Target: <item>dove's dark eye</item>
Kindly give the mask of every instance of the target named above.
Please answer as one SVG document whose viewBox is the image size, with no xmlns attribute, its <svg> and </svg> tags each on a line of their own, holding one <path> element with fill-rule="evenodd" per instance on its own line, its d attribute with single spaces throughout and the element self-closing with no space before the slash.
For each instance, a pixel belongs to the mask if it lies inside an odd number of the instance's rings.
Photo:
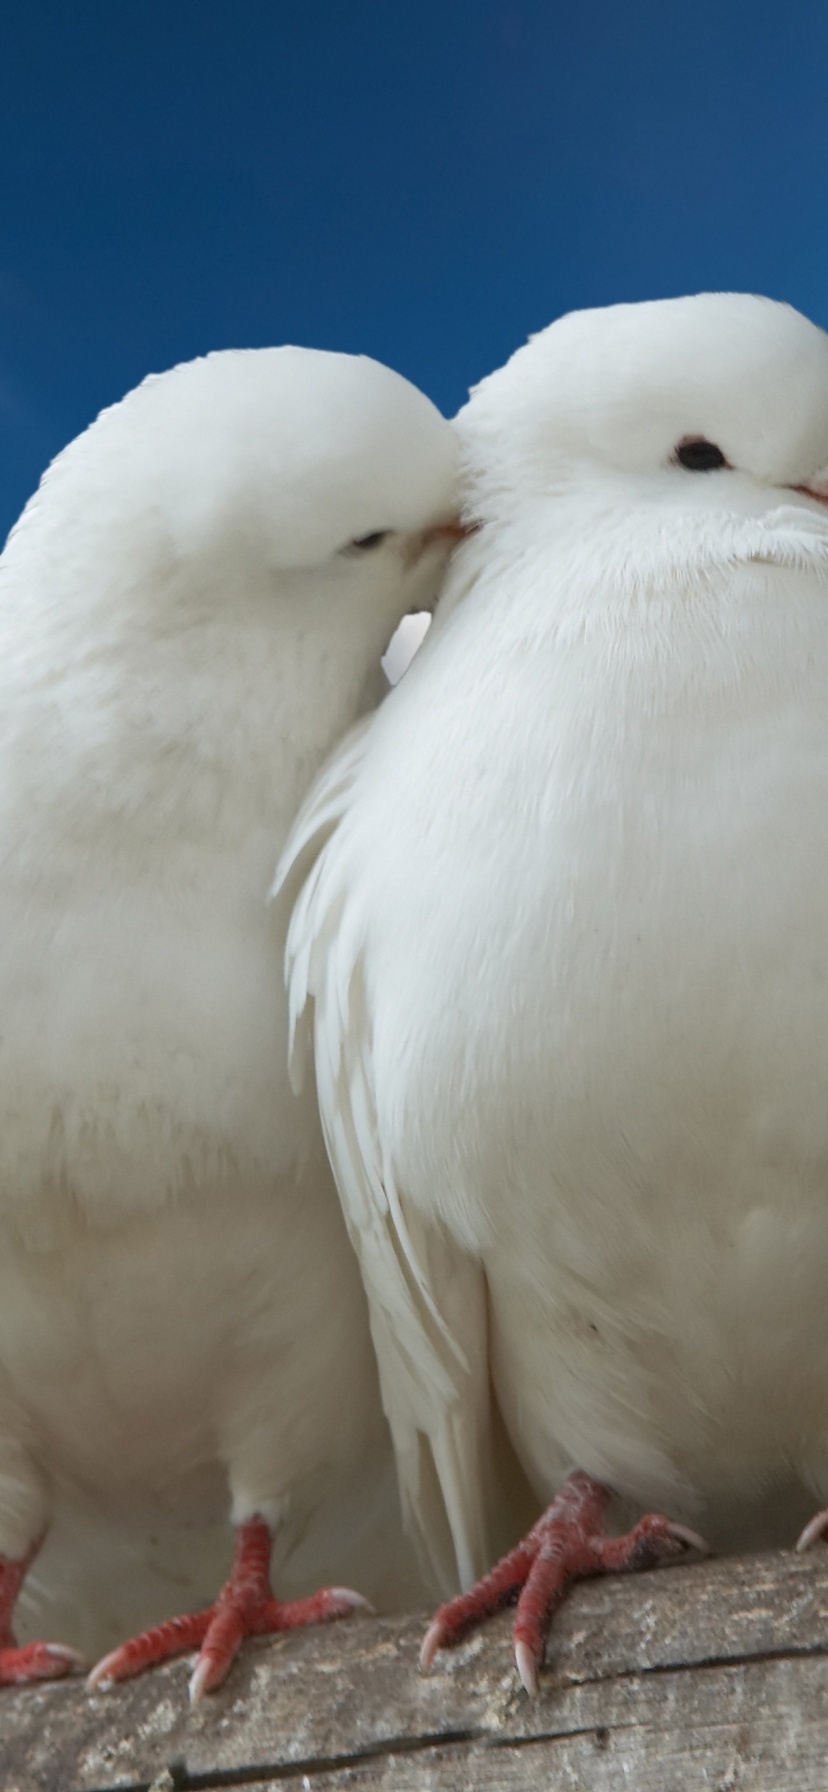
<svg viewBox="0 0 828 1792">
<path fill-rule="evenodd" d="M 695 472 L 706 472 L 729 466 L 726 458 L 718 446 L 705 439 L 699 438 L 690 438 L 679 443 L 675 452 L 675 460 L 686 469 Z"/>
<path fill-rule="evenodd" d="M 379 546 L 389 536 L 390 530 L 373 531 L 360 538 L 355 538 L 350 545 L 354 548 L 367 551 Z"/>
</svg>

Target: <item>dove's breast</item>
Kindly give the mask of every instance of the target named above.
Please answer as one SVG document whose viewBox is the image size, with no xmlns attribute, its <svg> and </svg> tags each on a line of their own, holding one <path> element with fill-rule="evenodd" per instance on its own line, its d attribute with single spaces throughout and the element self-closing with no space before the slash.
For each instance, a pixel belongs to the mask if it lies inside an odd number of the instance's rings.
<svg viewBox="0 0 828 1792">
<path fill-rule="evenodd" d="M 632 617 L 622 641 L 607 626 L 509 650 L 493 629 L 478 702 L 464 717 L 435 672 L 427 776 L 409 777 L 422 796 L 411 803 L 420 849 L 412 898 L 396 822 L 387 814 L 372 872 L 407 951 L 396 953 L 373 900 L 366 958 L 372 996 L 379 1121 L 400 1186 L 483 1258 L 490 1287 L 495 1375 L 513 1438 L 541 1494 L 575 1463 L 647 1502 L 727 1496 L 790 1468 L 825 1485 L 828 1468 L 828 849 L 828 600 L 816 580 L 756 573 L 732 580 L 730 617 L 701 593 L 695 617 Z"/>
<path fill-rule="evenodd" d="M 145 857 L 119 854 L 120 839 L 67 841 L 65 854 L 25 856 L 26 835 L 4 881 L 0 914 L 8 942 L 0 964 L 0 1088 L 0 1407 L 7 1398 L 51 1484 L 95 1496 L 100 1507 L 200 1519 L 226 1510 L 227 1471 L 271 1504 L 289 1485 L 314 1495 L 333 1465 L 345 1467 L 379 1423 L 375 1376 L 358 1270 L 349 1248 L 312 1100 L 296 1101 L 287 1079 L 287 1020 L 278 934 L 265 902 L 279 826 L 249 817 L 239 798 L 235 837 L 173 835 Z"/>
</svg>

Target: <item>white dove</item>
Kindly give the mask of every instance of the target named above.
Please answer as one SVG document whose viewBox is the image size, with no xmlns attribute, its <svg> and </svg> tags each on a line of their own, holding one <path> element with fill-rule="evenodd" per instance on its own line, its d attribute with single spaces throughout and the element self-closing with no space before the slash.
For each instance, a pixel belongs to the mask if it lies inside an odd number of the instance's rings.
<svg viewBox="0 0 828 1792">
<path fill-rule="evenodd" d="M 286 348 L 218 353 L 147 381 L 60 455 L 11 536 L 0 562 L 0 1280 L 0 1683 L 64 1672 L 77 1660 L 72 1648 L 35 1641 L 16 1649 L 10 1625 L 18 1589 L 54 1515 L 68 1536 L 98 1523 L 102 1544 L 119 1522 L 132 1537 L 135 1576 L 163 1530 L 177 1527 L 181 1592 L 190 1593 L 200 1535 L 230 1509 L 238 1533 L 233 1574 L 216 1607 L 161 1626 L 98 1663 L 93 1684 L 201 1643 L 192 1696 L 221 1679 L 242 1635 L 346 1613 L 357 1597 L 336 1587 L 292 1606 L 271 1598 L 268 1561 L 275 1533 L 289 1545 L 325 1508 L 347 1561 L 347 1516 L 371 1505 L 387 1445 L 362 1289 L 344 1228 L 313 1101 L 298 1106 L 288 1088 L 284 942 L 266 908 L 272 867 L 302 794 L 327 752 L 369 700 L 383 648 L 403 612 L 432 603 L 451 542 L 457 444 L 452 428 L 410 383 L 367 358 Z M 116 1577 L 97 1631 L 131 1603 Z M 62 1565 L 42 1573 L 43 1605 Z"/>
<path fill-rule="evenodd" d="M 282 867 L 309 871 L 291 922 L 289 961 L 294 1026 L 312 1011 L 316 1068 L 326 1138 L 363 1273 L 409 1516 L 439 1554 L 447 1516 L 464 1585 L 484 1566 L 493 1394 L 538 1499 L 552 1502 L 537 1526 L 481 1584 L 440 1611 L 424 1643 L 424 1661 L 519 1589 L 515 1650 L 524 1685 L 534 1691 L 549 1613 L 570 1578 L 648 1563 L 702 1541 L 682 1525 L 651 1514 L 621 1539 L 603 1533 L 608 1492 L 725 1529 L 738 1509 L 781 1529 L 783 1491 L 828 1499 L 828 385 L 828 337 L 791 308 L 752 296 L 708 295 L 570 315 L 543 332 L 477 388 L 459 418 L 476 536 L 459 551 L 428 638 L 399 688 L 332 762 L 299 818 Z"/>
</svg>

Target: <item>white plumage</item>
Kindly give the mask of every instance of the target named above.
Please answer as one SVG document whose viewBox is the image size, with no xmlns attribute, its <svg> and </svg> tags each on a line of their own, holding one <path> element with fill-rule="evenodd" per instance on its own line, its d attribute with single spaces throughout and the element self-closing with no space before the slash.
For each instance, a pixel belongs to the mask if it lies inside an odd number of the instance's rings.
<svg viewBox="0 0 828 1792">
<path fill-rule="evenodd" d="M 288 947 L 294 1028 L 314 1003 L 315 1058 L 326 1135 L 372 1308 L 383 1386 L 411 1519 L 441 1555 L 447 1517 L 465 1581 L 488 1565 L 492 1386 L 521 1463 L 544 1502 L 577 1467 L 629 1499 L 700 1517 L 714 1538 L 786 1538 L 808 1500 L 828 1498 L 828 521 L 828 337 L 786 306 L 733 294 L 574 314 L 541 333 L 477 389 L 457 421 L 467 461 L 468 514 L 483 526 L 459 552 L 427 640 L 401 686 L 328 769 L 299 819 L 284 865 L 317 854 L 295 910 Z"/>
<path fill-rule="evenodd" d="M 27 1586 L 26 1633 L 57 1625 L 69 1641 L 98 1652 L 127 1630 L 213 1597 L 228 1562 L 227 1510 L 237 1525 L 259 1512 L 277 1532 L 280 1559 L 305 1535 L 296 1574 L 357 1575 L 379 1600 L 406 1598 L 417 1583 L 395 1519 L 393 1483 L 358 1272 L 345 1236 L 311 1096 L 299 1105 L 288 1090 L 282 927 L 265 902 L 273 864 L 304 789 L 343 729 L 380 693 L 379 657 L 403 612 L 432 604 L 451 538 L 441 531 L 454 506 L 456 437 L 428 400 L 397 375 L 367 359 L 286 348 L 215 354 L 149 381 L 101 418 L 57 459 L 9 540 L 0 567 L 0 1558 L 19 1559 L 54 1526 Z"/>
</svg>

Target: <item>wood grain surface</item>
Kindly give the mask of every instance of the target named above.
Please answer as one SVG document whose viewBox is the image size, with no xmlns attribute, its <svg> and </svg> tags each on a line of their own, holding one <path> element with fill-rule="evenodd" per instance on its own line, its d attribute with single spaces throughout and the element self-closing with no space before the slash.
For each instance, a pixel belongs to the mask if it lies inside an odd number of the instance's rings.
<svg viewBox="0 0 828 1792">
<path fill-rule="evenodd" d="M 468 1792 L 468 1788 L 607 1792 L 828 1792 L 828 1548 L 803 1557 L 780 1553 L 700 1563 L 579 1586 L 555 1620 L 539 1699 L 530 1702 L 517 1682 L 510 1653 L 508 1613 L 437 1663 L 427 1678 L 416 1669 L 424 1618 L 364 1619 L 248 1645 L 224 1687 L 191 1714 L 186 1703 L 187 1665 L 183 1659 L 108 1692 L 89 1697 L 80 1681 L 0 1692 L 0 1788 L 5 1792 L 178 1792 L 217 1787 L 299 1788 L 311 1792 Z"/>
</svg>

